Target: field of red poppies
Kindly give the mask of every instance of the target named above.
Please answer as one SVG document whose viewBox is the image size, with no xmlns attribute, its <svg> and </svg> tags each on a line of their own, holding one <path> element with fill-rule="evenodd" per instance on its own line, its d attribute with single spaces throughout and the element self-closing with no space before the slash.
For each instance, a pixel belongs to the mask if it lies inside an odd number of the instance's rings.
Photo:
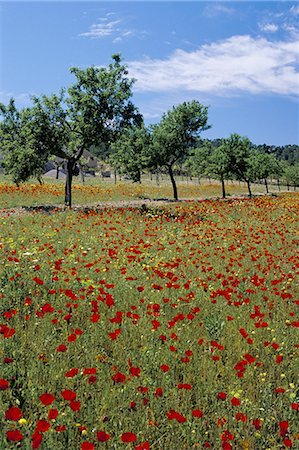
<svg viewBox="0 0 299 450">
<path fill-rule="evenodd" d="M 0 448 L 74 450 L 111 449 L 159 450 L 192 449 L 275 449 L 298 448 L 298 420 L 299 400 L 298 377 L 298 275 L 299 271 L 298 240 L 299 194 L 294 193 L 248 199 L 212 200 L 173 203 L 166 206 L 56 212 L 36 212 L 21 214 L 2 213 L 0 217 L 0 298 Z"/>
</svg>

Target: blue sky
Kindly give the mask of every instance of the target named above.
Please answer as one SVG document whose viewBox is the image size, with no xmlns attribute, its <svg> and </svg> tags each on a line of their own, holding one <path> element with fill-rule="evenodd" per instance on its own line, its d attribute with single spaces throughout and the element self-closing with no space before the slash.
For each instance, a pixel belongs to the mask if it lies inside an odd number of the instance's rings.
<svg viewBox="0 0 299 450">
<path fill-rule="evenodd" d="M 20 1 L 10 1 L 0 1 L 1 24 L 0 47 L 0 102 L 7 103 L 10 97 L 14 97 L 20 107 L 30 105 L 30 95 L 50 94 L 70 85 L 74 79 L 68 69 L 73 66 L 84 68 L 90 65 L 108 65 L 113 53 L 121 53 L 131 76 L 136 79 L 133 100 L 144 116 L 146 124 L 158 122 L 163 113 L 181 102 L 196 99 L 209 108 L 209 122 L 213 127 L 201 136 L 209 138 L 226 137 L 233 133 L 248 137 L 256 144 L 268 143 L 272 145 L 299 144 L 299 74 L 298 70 L 299 56 L 299 3 L 295 1 L 262 2 L 164 1 L 64 1 Z"/>
</svg>

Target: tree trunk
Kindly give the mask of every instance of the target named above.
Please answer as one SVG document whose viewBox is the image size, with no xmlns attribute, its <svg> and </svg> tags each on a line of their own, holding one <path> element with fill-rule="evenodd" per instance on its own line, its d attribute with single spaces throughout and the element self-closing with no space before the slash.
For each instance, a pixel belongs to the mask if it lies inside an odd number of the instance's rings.
<svg viewBox="0 0 299 450">
<path fill-rule="evenodd" d="M 281 190 L 280 183 L 280 179 L 277 179 L 278 190 L 280 191 Z"/>
<path fill-rule="evenodd" d="M 156 174 L 156 183 L 158 187 L 160 185 L 159 176 L 159 172 L 157 169 Z"/>
<path fill-rule="evenodd" d="M 250 185 L 250 181 L 248 180 L 246 180 L 248 191 L 250 199 L 252 196 L 251 188 Z"/>
<path fill-rule="evenodd" d="M 267 179 L 265 177 L 265 181 L 264 179 L 265 182 L 266 192 L 268 195 L 269 192 Z"/>
<path fill-rule="evenodd" d="M 117 182 L 117 173 L 115 169 L 114 171 L 114 184 L 118 183 Z"/>
<path fill-rule="evenodd" d="M 72 186 L 73 168 L 75 163 L 74 158 L 71 158 L 67 160 L 66 171 L 66 175 L 65 194 L 65 205 L 70 208 L 72 207 Z"/>
<path fill-rule="evenodd" d="M 56 169 L 56 180 L 60 179 L 59 178 L 59 166 L 57 166 Z"/>
<path fill-rule="evenodd" d="M 224 177 L 222 175 L 221 177 L 222 193 L 222 197 L 223 199 L 226 198 L 225 183 Z"/>
<path fill-rule="evenodd" d="M 168 166 L 168 170 L 172 185 L 173 189 L 173 192 L 174 198 L 177 202 L 178 199 L 178 196 L 176 183 L 173 172 L 172 167 L 173 166 Z"/>
<path fill-rule="evenodd" d="M 73 172 L 77 162 L 83 154 L 84 148 L 82 145 L 78 150 L 76 155 L 74 156 L 68 157 L 66 164 L 66 173 L 65 194 L 65 205 L 70 208 L 72 207 L 72 184 Z"/>
<path fill-rule="evenodd" d="M 79 168 L 80 169 L 81 179 L 83 184 L 85 184 L 85 178 L 84 173 L 82 169 L 81 164 Z"/>
</svg>

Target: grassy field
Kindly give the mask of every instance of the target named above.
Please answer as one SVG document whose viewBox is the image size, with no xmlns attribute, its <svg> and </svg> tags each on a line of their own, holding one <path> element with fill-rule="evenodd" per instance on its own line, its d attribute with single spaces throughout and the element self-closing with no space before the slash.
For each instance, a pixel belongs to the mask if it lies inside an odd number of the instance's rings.
<svg viewBox="0 0 299 450">
<path fill-rule="evenodd" d="M 134 184 L 129 181 L 118 181 L 115 186 L 113 179 L 86 178 L 84 185 L 79 177 L 74 178 L 73 195 L 73 204 L 95 204 L 99 202 L 106 201 L 131 200 L 143 198 L 149 198 L 153 199 L 162 198 L 173 198 L 172 187 L 168 179 L 165 175 L 160 181 L 159 187 L 155 180 L 150 180 L 148 177 L 144 178 L 141 184 Z M 63 205 L 64 201 L 64 180 L 44 179 L 44 184 L 40 185 L 36 180 L 17 187 L 6 177 L 2 175 L 0 178 L 0 208 L 13 208 L 23 206 L 54 205 Z M 209 183 L 208 180 L 203 180 L 200 185 L 196 180 L 182 181 L 180 177 L 177 178 L 179 198 L 200 198 L 221 197 L 221 188 L 220 183 L 213 181 Z M 228 196 L 248 194 L 247 188 L 245 183 L 234 182 L 228 182 L 226 188 Z M 253 194 L 266 192 L 264 185 L 253 185 L 252 190 Z M 270 191 L 277 193 L 278 189 L 276 185 L 270 187 Z"/>
<path fill-rule="evenodd" d="M 0 248 L 1 258 L 0 295 L 1 299 L 0 342 L 0 448 L 75 450 L 112 449 L 160 450 L 195 449 L 242 449 L 247 450 L 298 448 L 298 418 L 299 402 L 298 379 L 298 284 L 299 262 L 296 252 L 298 245 L 299 194 L 293 193 L 262 197 L 170 203 L 162 207 L 105 209 L 98 211 L 31 212 L 21 215 L 2 212 L 0 216 Z M 77 186 L 75 203 L 91 203 L 103 200 L 159 196 L 170 197 L 170 191 L 150 185 L 135 186 L 128 184 L 106 186 Z M 32 184 L 18 189 L 1 186 L 2 207 L 39 204 L 62 203 L 63 186 L 46 184 L 40 188 Z M 180 197 L 219 195 L 218 185 L 189 186 L 179 185 Z M 241 193 L 236 186 L 227 186 L 231 193 Z"/>
</svg>

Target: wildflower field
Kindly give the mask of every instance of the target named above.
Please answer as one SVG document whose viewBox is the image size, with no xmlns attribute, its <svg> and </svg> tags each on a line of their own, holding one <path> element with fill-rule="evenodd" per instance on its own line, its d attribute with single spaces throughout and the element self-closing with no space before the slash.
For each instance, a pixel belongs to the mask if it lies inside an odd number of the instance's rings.
<svg viewBox="0 0 299 450">
<path fill-rule="evenodd" d="M 74 204 L 95 204 L 101 201 L 116 201 L 138 199 L 144 199 L 173 198 L 172 186 L 165 175 L 158 185 L 155 180 L 144 179 L 142 184 L 134 184 L 128 181 L 119 181 L 115 185 L 112 179 L 103 180 L 98 177 L 94 178 L 87 178 L 84 184 L 78 176 L 73 184 L 73 200 Z M 63 204 L 64 198 L 64 180 L 51 180 L 44 179 L 44 184 L 40 185 L 37 181 L 33 180 L 29 183 L 23 184 L 17 187 L 12 183 L 7 182 L 8 177 L 0 176 L 0 209 L 24 206 L 53 205 Z M 204 180 L 199 184 L 195 179 L 186 181 L 177 180 L 180 198 L 198 198 L 221 197 L 221 187 L 220 182 Z M 230 181 L 226 183 L 227 196 L 240 195 L 247 195 L 248 191 L 245 183 L 233 182 Z M 252 184 L 252 193 L 265 193 L 265 187 L 262 185 Z M 278 188 L 276 184 L 270 187 L 271 192 L 278 193 Z"/>
<path fill-rule="evenodd" d="M 157 206 L 92 209 L 78 211 L 28 212 L 22 215 L 3 211 L 0 216 L 0 306 L 0 448 L 75 450 L 110 449 L 162 450 L 193 449 L 275 449 L 298 448 L 298 419 L 299 401 L 298 378 L 298 275 L 299 269 L 298 246 L 299 194 L 285 193 L 277 196 L 178 202 Z M 33 193 L 28 204 L 35 204 Z"/>
</svg>

